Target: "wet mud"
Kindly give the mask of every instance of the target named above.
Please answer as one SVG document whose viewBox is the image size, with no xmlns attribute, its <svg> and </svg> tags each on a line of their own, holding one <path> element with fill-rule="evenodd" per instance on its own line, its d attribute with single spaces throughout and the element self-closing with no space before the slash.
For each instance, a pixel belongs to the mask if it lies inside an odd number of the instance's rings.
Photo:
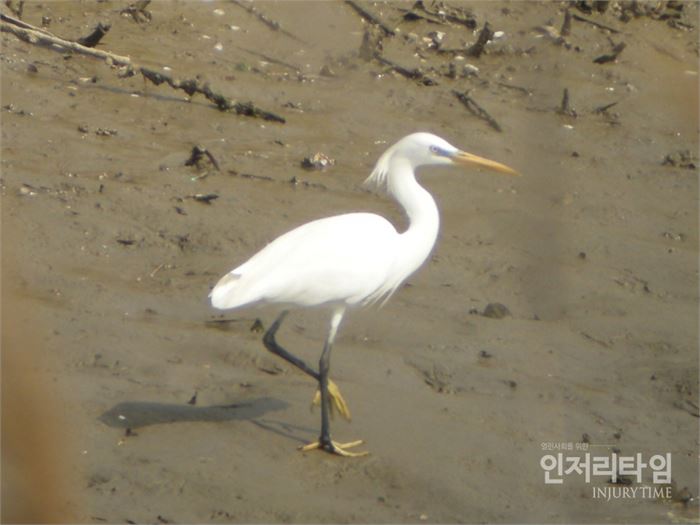
<svg viewBox="0 0 700 525">
<path fill-rule="evenodd" d="M 95 523 L 276 522 L 576 522 L 688 522 L 698 519 L 698 61 L 697 4 L 673 2 L 424 2 L 26 2 L 20 14 L 3 5 L 3 13 L 67 39 L 132 60 L 129 66 L 23 41 L 14 32 L 2 32 L 2 304 L 3 444 L 3 504 L 4 521 L 27 517 L 21 488 L 10 494 L 13 457 L 36 463 L 16 470 L 38 476 L 52 495 L 43 518 Z M 206 295 L 219 277 L 289 228 L 319 217 L 356 210 L 380 212 L 402 229 L 406 221 L 396 205 L 360 186 L 383 149 L 413 131 L 430 131 L 466 150 L 507 164 L 524 174 L 519 179 L 453 169 L 424 171 L 420 179 L 437 199 L 442 215 L 441 235 L 431 260 L 380 310 L 350 312 L 336 342 L 331 373 L 352 409 L 353 422 L 332 421 L 337 441 L 364 439 L 371 456 L 349 460 L 295 449 L 317 437 L 321 415 L 309 409 L 316 385 L 264 350 L 260 335 L 277 314 L 273 308 L 220 313 L 209 308 Z M 562 442 L 584 447 L 595 456 L 672 454 L 671 498 L 594 499 L 594 488 L 612 487 L 607 476 L 566 475 L 561 485 L 545 484 L 541 458 Z M 329 315 L 326 311 L 294 311 L 280 332 L 279 341 L 311 363 L 320 355 Z M 627 486 L 653 486 L 649 468 L 640 481 Z"/>
</svg>

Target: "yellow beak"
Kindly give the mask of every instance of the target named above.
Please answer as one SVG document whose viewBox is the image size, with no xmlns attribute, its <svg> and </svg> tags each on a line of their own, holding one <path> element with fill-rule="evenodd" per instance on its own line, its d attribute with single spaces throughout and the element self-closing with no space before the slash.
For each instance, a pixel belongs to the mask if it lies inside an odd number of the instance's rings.
<svg viewBox="0 0 700 525">
<path fill-rule="evenodd" d="M 465 152 L 461 151 L 450 157 L 454 163 L 471 167 L 475 166 L 482 167 L 505 174 L 515 176 L 520 176 L 520 173 L 509 167 L 501 163 Z"/>
</svg>

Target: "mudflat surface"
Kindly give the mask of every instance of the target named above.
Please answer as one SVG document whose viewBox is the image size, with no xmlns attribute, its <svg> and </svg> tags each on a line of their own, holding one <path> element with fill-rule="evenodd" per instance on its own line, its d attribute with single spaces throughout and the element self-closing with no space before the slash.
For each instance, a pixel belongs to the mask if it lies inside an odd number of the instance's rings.
<svg viewBox="0 0 700 525">
<path fill-rule="evenodd" d="M 198 78 L 233 100 L 252 103 L 285 118 L 285 124 L 218 111 L 206 98 L 124 76 L 100 61 L 28 44 L 2 32 L 2 260 L 3 420 L 4 464 L 35 475 L 55 501 L 43 500 L 49 517 L 81 522 L 685 522 L 698 520 L 698 56 L 697 3 L 659 2 L 658 10 L 613 1 L 604 13 L 571 7 L 571 32 L 560 39 L 564 3 L 449 3 L 446 23 L 431 3 L 407 20 L 410 3 L 360 4 L 398 32 L 375 45 L 380 29 L 371 29 L 364 55 L 360 52 L 367 24 L 349 4 L 326 2 L 258 2 L 253 8 L 283 28 L 276 31 L 235 2 L 153 2 L 150 20 L 120 14 L 127 2 L 28 2 L 22 18 L 67 39 L 87 35 L 100 20 L 112 25 L 99 47 L 179 78 Z M 518 179 L 455 169 L 427 170 L 420 177 L 442 208 L 441 235 L 432 258 L 382 309 L 349 313 L 334 349 L 332 374 L 353 411 L 353 421 L 333 420 L 333 436 L 340 441 L 363 438 L 371 456 L 351 460 L 295 449 L 318 436 L 320 413 L 308 411 L 315 385 L 264 350 L 253 321 L 269 326 L 275 309 L 217 313 L 209 308 L 206 295 L 217 279 L 282 232 L 314 218 L 355 210 L 380 212 L 403 229 L 406 221 L 395 204 L 360 187 L 381 151 L 403 135 L 422 130 L 438 134 L 460 148 L 512 165 L 524 175 Z M 592 456 L 672 454 L 672 498 L 593 499 L 595 487 L 610 488 L 607 476 L 565 475 L 563 485 L 545 485 L 540 460 L 546 454 L 580 455 L 582 442 Z M 313 363 L 320 355 L 329 315 L 323 310 L 292 313 L 279 335 L 286 347 Z M 499 132 L 459 102 L 453 91 L 467 92 L 501 127 Z M 319 151 L 336 161 L 323 171 L 305 171 L 299 163 Z M 195 144 L 206 148 L 220 165 L 185 165 Z M 488 21 L 495 35 L 478 57 L 466 53 Z M 488 303 L 503 303 L 511 314 L 501 319 L 482 315 Z M 629 487 L 656 486 L 648 468 Z M 595 63 L 622 41 L 627 45 L 616 59 Z M 558 443 L 572 443 L 574 451 L 542 449 Z M 415 76 L 371 57 L 373 52 Z M 5 491 L 12 469 L 3 468 Z M 194 196 L 217 196 L 206 204 Z"/>
</svg>

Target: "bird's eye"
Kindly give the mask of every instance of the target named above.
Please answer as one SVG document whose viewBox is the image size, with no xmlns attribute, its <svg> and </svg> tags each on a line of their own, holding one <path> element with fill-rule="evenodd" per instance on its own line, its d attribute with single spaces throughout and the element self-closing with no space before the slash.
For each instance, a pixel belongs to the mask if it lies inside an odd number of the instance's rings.
<svg viewBox="0 0 700 525">
<path fill-rule="evenodd" d="M 433 155 L 445 157 L 449 157 L 449 153 L 444 149 L 440 147 L 435 145 L 430 145 L 429 149 Z"/>
</svg>

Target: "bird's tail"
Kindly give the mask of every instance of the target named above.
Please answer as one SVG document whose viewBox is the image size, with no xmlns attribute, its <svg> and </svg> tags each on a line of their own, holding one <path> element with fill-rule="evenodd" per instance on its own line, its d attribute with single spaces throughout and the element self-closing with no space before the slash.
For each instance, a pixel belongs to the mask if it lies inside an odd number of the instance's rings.
<svg viewBox="0 0 700 525">
<path fill-rule="evenodd" d="M 240 283 L 241 275 L 231 272 L 223 276 L 217 283 L 211 291 L 209 295 L 212 306 L 218 309 L 229 309 L 241 306 L 247 302 L 246 300 L 241 301 L 242 298 L 235 292 Z"/>
</svg>

